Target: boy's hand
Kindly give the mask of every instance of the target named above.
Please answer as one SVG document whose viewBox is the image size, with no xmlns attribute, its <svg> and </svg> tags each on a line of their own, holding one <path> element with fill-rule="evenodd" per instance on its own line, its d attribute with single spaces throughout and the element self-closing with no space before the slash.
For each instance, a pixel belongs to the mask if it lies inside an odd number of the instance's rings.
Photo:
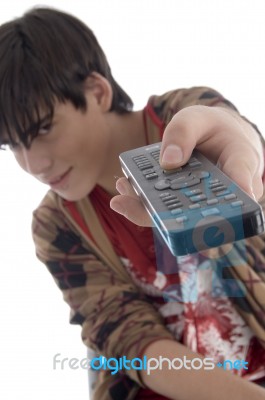
<svg viewBox="0 0 265 400">
<path fill-rule="evenodd" d="M 226 108 L 201 106 L 186 107 L 175 115 L 165 129 L 162 142 L 160 161 L 161 167 L 167 169 L 178 167 L 186 163 L 195 147 L 203 154 L 214 163 L 243 189 L 254 198 L 259 199 L 263 193 L 262 177 L 264 166 L 263 150 L 260 137 L 253 127 L 235 112 Z M 126 178 L 122 177 L 117 180 L 116 187 L 121 194 L 112 198 L 110 204 L 111 208 L 122 214 L 131 221 L 140 226 L 152 226 L 151 220 L 141 201 Z"/>
</svg>

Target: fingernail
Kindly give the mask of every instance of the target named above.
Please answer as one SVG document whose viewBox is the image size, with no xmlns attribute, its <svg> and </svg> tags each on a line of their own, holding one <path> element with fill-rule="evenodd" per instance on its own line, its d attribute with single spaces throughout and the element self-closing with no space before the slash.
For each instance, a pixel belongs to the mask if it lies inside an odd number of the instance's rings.
<svg viewBox="0 0 265 400">
<path fill-rule="evenodd" d="M 120 214 L 125 215 L 125 210 L 122 205 L 114 203 L 114 204 L 111 203 L 110 205 L 111 209 Z"/>
<path fill-rule="evenodd" d="M 171 144 L 167 146 L 163 154 L 162 159 L 162 163 L 171 164 L 175 164 L 180 163 L 183 159 L 183 154 L 181 149 L 179 146 L 172 144 Z"/>
<path fill-rule="evenodd" d="M 118 181 L 116 183 L 116 188 L 120 194 L 126 194 L 126 189 L 122 183 Z"/>
</svg>

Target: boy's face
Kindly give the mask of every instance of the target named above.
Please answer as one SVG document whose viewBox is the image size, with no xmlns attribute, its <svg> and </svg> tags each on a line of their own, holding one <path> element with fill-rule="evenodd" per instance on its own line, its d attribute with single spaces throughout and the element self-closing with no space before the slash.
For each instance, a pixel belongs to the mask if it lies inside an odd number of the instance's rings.
<svg viewBox="0 0 265 400">
<path fill-rule="evenodd" d="M 90 93 L 86 96 L 88 105 L 86 113 L 76 109 L 70 102 L 56 104 L 54 110 L 54 116 L 50 128 L 44 125 L 41 129 L 38 136 L 34 139 L 29 150 L 21 146 L 14 149 L 14 154 L 17 161 L 24 170 L 40 181 L 50 186 L 52 190 L 65 199 L 74 201 L 85 197 L 94 187 L 104 170 L 107 159 L 107 151 L 111 137 L 107 122 L 106 113 L 102 112 L 97 100 L 93 94 Z"/>
</svg>

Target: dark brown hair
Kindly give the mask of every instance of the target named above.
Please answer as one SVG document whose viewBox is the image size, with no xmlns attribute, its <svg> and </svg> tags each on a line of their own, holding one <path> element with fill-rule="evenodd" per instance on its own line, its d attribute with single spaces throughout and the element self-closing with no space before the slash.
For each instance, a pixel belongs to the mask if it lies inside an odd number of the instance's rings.
<svg viewBox="0 0 265 400">
<path fill-rule="evenodd" d="M 33 8 L 21 17 L 4 24 L 0 27 L 0 144 L 6 140 L 14 145 L 16 136 L 27 148 L 33 138 L 37 136 L 41 123 L 40 110 L 45 111 L 52 119 L 55 99 L 61 102 L 71 101 L 76 108 L 85 111 L 87 106 L 84 94 L 83 85 L 85 79 L 94 71 L 107 78 L 113 89 L 113 99 L 110 111 L 124 113 L 132 110 L 133 104 L 130 98 L 116 82 L 112 76 L 110 67 L 105 55 L 92 31 L 82 22 L 76 18 L 63 12 L 49 8 Z"/>
</svg>

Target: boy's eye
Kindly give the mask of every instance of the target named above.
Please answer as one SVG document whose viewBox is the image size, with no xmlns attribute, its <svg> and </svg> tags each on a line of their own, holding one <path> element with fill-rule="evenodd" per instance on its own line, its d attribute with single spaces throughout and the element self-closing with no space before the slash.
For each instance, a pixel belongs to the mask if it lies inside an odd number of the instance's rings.
<svg viewBox="0 0 265 400">
<path fill-rule="evenodd" d="M 41 135 L 45 135 L 49 133 L 51 129 L 51 125 L 52 127 L 51 123 L 47 124 L 46 124 L 40 127 L 38 134 Z"/>
</svg>

